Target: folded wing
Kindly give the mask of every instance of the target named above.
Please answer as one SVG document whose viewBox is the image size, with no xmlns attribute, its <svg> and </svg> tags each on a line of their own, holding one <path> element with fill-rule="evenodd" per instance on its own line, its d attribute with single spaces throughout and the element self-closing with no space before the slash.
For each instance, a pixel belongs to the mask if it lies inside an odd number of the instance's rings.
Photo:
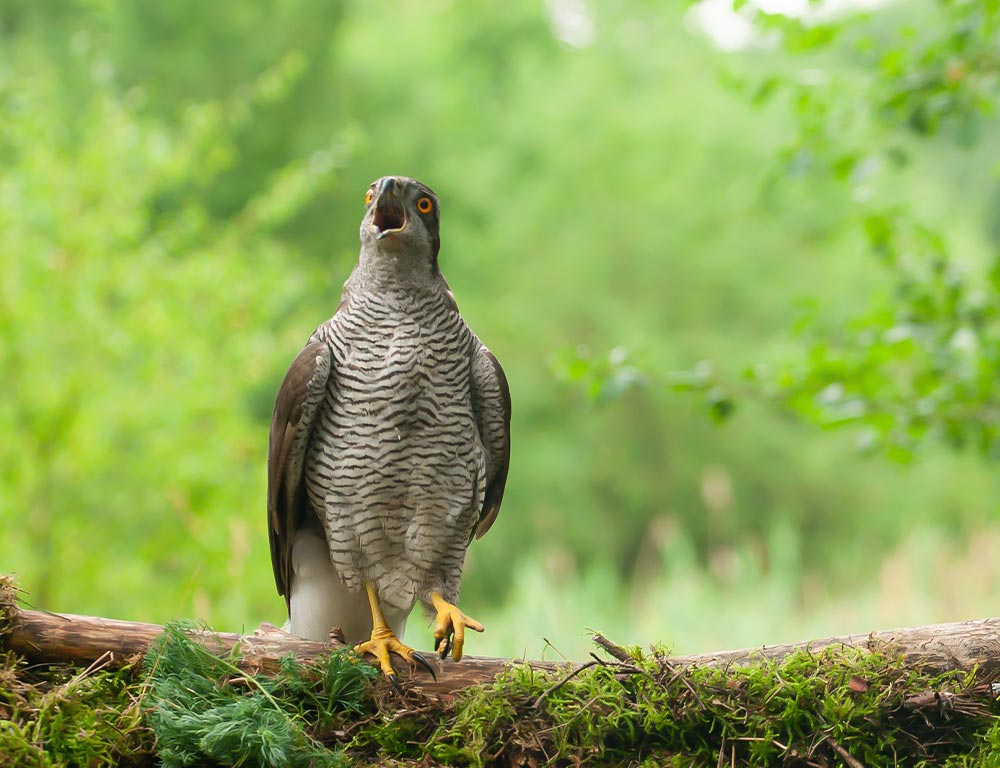
<svg viewBox="0 0 1000 768">
<path fill-rule="evenodd" d="M 268 456 L 268 492 L 267 496 L 268 526 L 272 564 L 278 593 L 289 602 L 291 591 L 291 550 L 295 532 L 307 521 L 310 511 L 305 486 L 304 471 L 310 438 L 316 414 L 323 401 L 331 371 L 331 349 L 325 342 L 315 341 L 308 344 L 293 361 L 279 390 L 271 423 Z"/>
</svg>

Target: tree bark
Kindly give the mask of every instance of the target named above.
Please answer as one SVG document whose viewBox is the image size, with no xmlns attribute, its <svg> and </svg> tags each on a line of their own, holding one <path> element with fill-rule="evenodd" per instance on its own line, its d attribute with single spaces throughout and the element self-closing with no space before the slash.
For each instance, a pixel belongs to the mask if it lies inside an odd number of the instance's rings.
<svg viewBox="0 0 1000 768">
<path fill-rule="evenodd" d="M 836 646 L 899 654 L 907 665 L 946 669 L 968 669 L 976 665 L 985 671 L 1000 670 L 1000 618 L 978 620 L 850 635 L 752 649 L 673 657 L 670 662 L 680 666 L 690 665 L 727 667 L 746 665 L 762 660 L 778 660 L 797 650 L 817 651 Z M 0 639 L 0 644 L 36 663 L 57 662 L 121 665 L 144 653 L 163 629 L 161 625 L 68 614 L 8 608 L 8 631 Z M 341 643 L 324 644 L 300 639 L 274 629 L 247 635 L 198 631 L 191 635 L 205 646 L 224 654 L 237 644 L 241 645 L 241 666 L 249 671 L 274 672 L 281 657 L 291 653 L 306 664 L 332 648 L 343 647 Z M 437 672 L 436 680 L 421 670 L 408 677 L 407 688 L 431 695 L 451 695 L 473 684 L 492 681 L 497 674 L 512 665 L 527 664 L 540 672 L 569 671 L 574 665 L 566 662 L 524 661 L 488 657 L 465 657 L 461 662 L 439 661 L 432 652 L 424 653 Z M 624 651 L 601 637 L 600 644 L 614 656 Z M 406 679 L 407 664 L 397 661 L 397 671 Z"/>
<path fill-rule="evenodd" d="M 141 656 L 164 629 L 162 625 L 72 614 L 63 614 L 14 608 L 7 611 L 10 629 L 5 637 L 0 632 L 0 645 L 18 653 L 34 663 L 74 663 L 86 666 L 95 663 L 120 666 Z M 190 636 L 222 656 L 239 643 L 241 651 L 239 667 L 251 672 L 273 673 L 278 671 L 280 659 L 290 653 L 302 662 L 309 663 L 333 649 L 346 647 L 333 637 L 327 644 L 302 639 L 272 627 L 246 635 L 225 632 L 195 631 Z M 521 662 L 502 658 L 465 656 L 458 664 L 450 659 L 441 662 L 431 650 L 423 654 L 435 671 L 436 679 L 422 670 L 410 674 L 406 661 L 396 658 L 393 665 L 407 689 L 420 693 L 440 695 L 452 694 L 474 684 L 490 681 L 507 666 L 526 662 L 539 671 L 553 671 L 561 668 L 558 664 L 541 661 Z"/>
<path fill-rule="evenodd" d="M 672 663 L 723 667 L 747 665 L 762 660 L 779 660 L 796 651 L 803 650 L 818 652 L 827 647 L 850 647 L 876 652 L 900 654 L 907 666 L 923 666 L 940 670 L 970 669 L 977 666 L 983 671 L 1000 670 L 1000 618 L 987 618 L 976 620 L 876 631 L 865 634 L 852 634 L 802 642 L 677 657 L 672 659 Z"/>
</svg>

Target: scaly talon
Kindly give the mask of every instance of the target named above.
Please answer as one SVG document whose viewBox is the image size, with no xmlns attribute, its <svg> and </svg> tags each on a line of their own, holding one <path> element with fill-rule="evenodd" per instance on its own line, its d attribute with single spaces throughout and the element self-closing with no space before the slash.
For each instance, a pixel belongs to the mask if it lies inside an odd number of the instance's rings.
<svg viewBox="0 0 1000 768">
<path fill-rule="evenodd" d="M 394 653 L 406 660 L 413 666 L 417 663 L 413 657 L 415 652 L 400 641 L 396 637 L 387 626 L 377 626 L 373 629 L 371 639 L 356 646 L 356 651 L 361 654 L 370 654 L 375 657 L 384 675 L 391 680 L 396 675 L 391 663 L 390 655 Z"/>
<path fill-rule="evenodd" d="M 419 663 L 435 677 L 434 671 L 423 657 L 398 639 L 385 621 L 377 594 L 372 584 L 369 581 L 366 585 L 372 610 L 373 626 L 370 640 L 358 644 L 354 649 L 360 654 L 371 654 L 376 658 L 383 674 L 396 690 L 402 692 L 399 683 L 389 656 L 394 653 L 406 660 L 414 668 Z"/>
<path fill-rule="evenodd" d="M 441 659 L 445 658 L 452 649 L 454 661 L 459 661 L 462 657 L 466 627 L 478 632 L 484 632 L 484 627 L 479 622 L 465 615 L 454 605 L 446 601 L 439 592 L 431 592 L 431 601 L 437 612 L 434 635 L 435 641 L 435 649 Z"/>
</svg>

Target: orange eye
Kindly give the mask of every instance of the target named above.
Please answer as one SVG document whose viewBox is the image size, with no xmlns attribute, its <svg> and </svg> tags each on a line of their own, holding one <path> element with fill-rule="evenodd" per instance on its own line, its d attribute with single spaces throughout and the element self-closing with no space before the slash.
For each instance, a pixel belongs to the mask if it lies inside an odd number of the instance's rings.
<svg viewBox="0 0 1000 768">
<path fill-rule="evenodd" d="M 371 204 L 374 194 L 373 196 L 373 192 L 370 188 L 366 193 L 365 198 L 365 204 L 367 205 Z"/>
<path fill-rule="evenodd" d="M 417 203 L 417 207 L 420 212 L 424 214 L 430 213 L 434 205 L 429 197 L 421 197 Z"/>
</svg>

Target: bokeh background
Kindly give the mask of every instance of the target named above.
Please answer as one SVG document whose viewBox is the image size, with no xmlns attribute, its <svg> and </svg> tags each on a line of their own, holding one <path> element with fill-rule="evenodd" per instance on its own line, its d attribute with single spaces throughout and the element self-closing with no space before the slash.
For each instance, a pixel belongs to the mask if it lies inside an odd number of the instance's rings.
<svg viewBox="0 0 1000 768">
<path fill-rule="evenodd" d="M 506 367 L 514 403 L 512 467 L 500 519 L 470 550 L 461 604 L 489 630 L 469 643 L 472 654 L 584 656 L 591 627 L 623 643 L 662 642 L 688 653 L 1000 613 L 1000 515 L 992 433 L 976 442 L 961 431 L 994 423 L 991 326 L 958 320 L 939 334 L 942 348 L 913 346 L 912 289 L 960 275 L 959 298 L 989 320 L 998 302 L 990 278 L 1000 227 L 995 173 L 1000 142 L 991 108 L 998 64 L 980 53 L 996 41 L 996 3 L 771 4 L 556 0 L 398 2 L 390 8 L 343 0 L 1 1 L 0 21 L 0 570 L 14 572 L 35 607 L 140 620 L 197 617 L 224 631 L 284 620 L 269 561 L 264 508 L 266 441 L 273 399 L 287 366 L 315 326 L 331 315 L 356 255 L 363 194 L 371 180 L 389 172 L 414 176 L 434 187 L 442 201 L 442 265 L 466 318 Z M 972 362 L 975 387 L 942 389 L 959 353 Z M 933 403 L 921 393 L 917 348 L 932 364 Z M 958 430 L 941 430 L 935 407 L 958 415 Z M 907 266 L 930 246 L 935 259 L 929 272 Z M 431 634 L 413 620 L 408 638 L 420 646 Z M 885 395 L 895 410 L 870 407 Z"/>
</svg>

